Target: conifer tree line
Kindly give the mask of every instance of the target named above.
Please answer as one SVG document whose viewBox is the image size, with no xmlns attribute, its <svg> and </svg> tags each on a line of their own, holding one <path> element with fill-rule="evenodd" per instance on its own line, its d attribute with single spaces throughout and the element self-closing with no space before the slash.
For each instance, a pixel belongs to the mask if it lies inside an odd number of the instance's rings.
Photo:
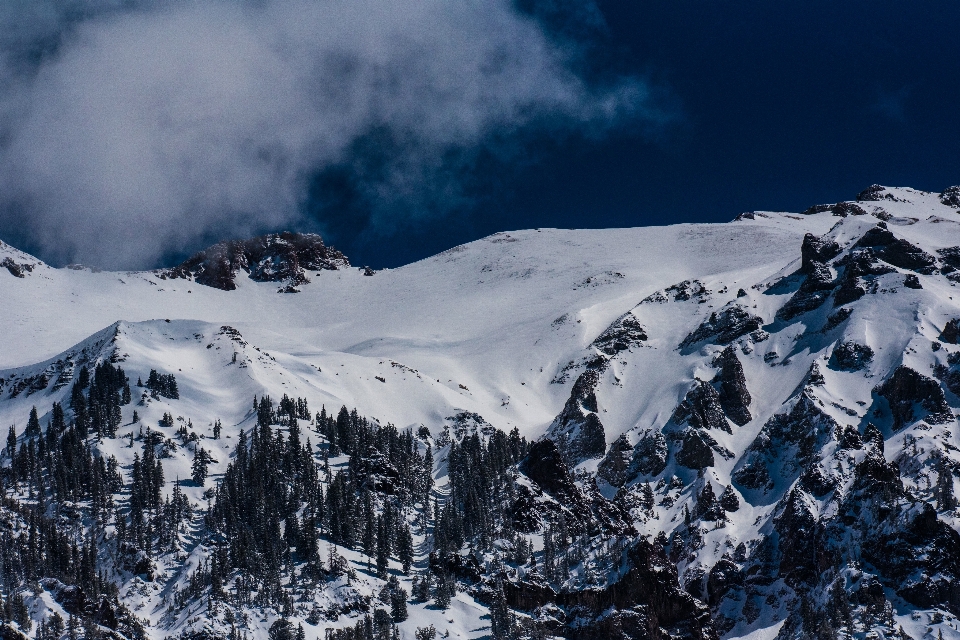
<svg viewBox="0 0 960 640">
<path fill-rule="evenodd" d="M 184 535 L 191 530 L 210 551 L 174 601 L 181 604 L 196 597 L 237 606 L 272 607 L 287 619 L 298 587 L 331 580 L 353 571 L 335 549 L 335 544 L 362 552 L 368 571 L 388 582 L 377 605 L 353 628 L 335 632 L 330 638 L 393 638 L 396 623 L 404 620 L 409 596 L 390 571 L 412 572 L 414 557 L 413 527 L 426 534 L 439 561 L 415 579 L 415 599 L 431 598 L 445 609 L 455 592 L 455 581 L 442 559 L 469 543 L 485 548 L 502 536 L 517 540 L 507 508 L 514 499 L 513 469 L 529 448 L 517 431 L 474 433 L 451 443 L 448 455 L 450 494 L 445 498 L 433 496 L 434 454 L 426 428 L 417 433 L 371 421 L 346 407 L 312 414 L 305 399 L 285 396 L 276 405 L 268 395 L 253 400 L 257 426 L 240 434 L 227 470 L 210 491 L 207 508 L 199 513 L 182 490 L 179 478 L 168 492 L 161 457 L 169 442 L 164 434 L 147 425 L 129 436 L 131 448 L 139 440 L 131 467 L 121 470 L 116 458 L 96 454 L 95 440 L 116 436 L 122 404 L 130 402 L 129 382 L 122 369 L 107 362 L 81 371 L 71 392 L 69 411 L 55 402 L 45 429 L 34 407 L 22 437 L 10 428 L 0 478 L 5 516 L 21 522 L 0 532 L 0 588 L 7 611 L 15 612 L 27 585 L 49 577 L 80 588 L 90 598 L 115 597 L 118 572 L 140 573 L 150 580 L 154 560 L 164 554 L 183 551 Z M 203 487 L 212 456 L 196 441 L 191 481 Z M 89 519 L 91 527 L 63 529 L 59 507 L 68 504 Z M 176 378 L 152 372 L 147 386 L 157 393 L 176 393 Z M 500 629 L 511 629 L 508 612 L 497 620 Z M 276 635 L 296 637 L 294 629 L 280 626 Z M 160 426 L 173 427 L 173 417 L 166 411 Z M 301 429 L 300 421 L 310 421 L 316 432 Z M 44 634 L 61 627 L 51 619 Z M 132 637 L 143 633 L 129 625 Z M 519 553 L 526 562 L 530 549 Z"/>
<path fill-rule="evenodd" d="M 72 387 L 70 404 L 73 411 L 75 422 L 80 428 L 84 437 L 88 431 L 92 431 L 103 437 L 114 437 L 122 421 L 121 406 L 131 403 L 131 392 L 128 379 L 122 368 L 113 366 L 109 361 L 96 365 L 92 379 L 88 367 L 81 367 L 76 384 Z"/>
<path fill-rule="evenodd" d="M 160 396 L 172 399 L 179 399 L 179 392 L 175 376 L 172 374 L 161 374 L 152 368 L 145 386 L 149 389 L 154 397 Z M 138 381 L 138 386 L 144 386 L 139 380 Z"/>
</svg>

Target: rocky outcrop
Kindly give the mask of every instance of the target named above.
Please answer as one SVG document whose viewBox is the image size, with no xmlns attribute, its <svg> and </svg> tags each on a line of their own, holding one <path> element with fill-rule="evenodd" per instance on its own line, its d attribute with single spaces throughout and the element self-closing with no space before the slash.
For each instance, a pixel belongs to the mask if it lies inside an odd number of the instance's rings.
<svg viewBox="0 0 960 640">
<path fill-rule="evenodd" d="M 881 201 L 885 199 L 893 200 L 893 197 L 888 194 L 884 195 L 886 188 L 878 184 L 874 184 L 857 194 L 856 199 L 858 202 Z"/>
<path fill-rule="evenodd" d="M 747 387 L 743 367 L 732 346 L 728 346 L 713 362 L 714 366 L 718 367 L 719 371 L 713 382 L 718 385 L 719 397 L 719 402 L 724 412 L 731 421 L 740 426 L 744 425 L 749 422 L 752 418 L 748 407 L 752 399 Z"/>
<path fill-rule="evenodd" d="M 290 292 L 297 286 L 309 282 L 305 271 L 335 270 L 351 266 L 345 256 L 334 248 L 326 246 L 319 235 L 284 232 L 279 234 L 271 234 L 250 239 L 221 242 L 195 254 L 176 267 L 159 273 L 161 277 L 193 279 L 199 284 L 227 291 L 236 290 L 235 276 L 241 271 L 246 272 L 251 280 L 259 282 L 282 282 Z"/>
<path fill-rule="evenodd" d="M 918 247 L 903 239 L 898 238 L 886 228 L 878 225 L 865 233 L 853 247 L 858 248 L 871 248 L 875 253 L 876 257 L 894 266 L 915 271 L 924 274 L 933 273 L 936 263 L 936 259 Z"/>
<path fill-rule="evenodd" d="M 562 503 L 576 500 L 579 492 L 570 477 L 569 469 L 565 463 L 557 445 L 551 439 L 542 439 L 532 445 L 528 453 L 519 465 L 519 470 L 533 481 L 547 493 Z"/>
<path fill-rule="evenodd" d="M 953 318 L 946 323 L 939 337 L 940 341 L 950 344 L 957 344 L 960 339 L 960 318 Z"/>
<path fill-rule="evenodd" d="M 807 274 L 797 291 L 777 312 L 776 316 L 779 320 L 788 321 L 798 316 L 821 306 L 830 295 L 834 287 L 833 277 L 830 268 L 824 263 L 811 260 L 808 264 Z"/>
<path fill-rule="evenodd" d="M 952 421 L 954 418 L 940 385 L 936 380 L 923 375 L 909 367 L 901 364 L 890 378 L 875 388 L 877 394 L 887 400 L 892 414 L 894 429 L 899 429 L 921 417 L 930 424 L 940 424 Z M 925 411 L 927 415 L 917 414 L 918 407 Z"/>
<path fill-rule="evenodd" d="M 789 413 L 775 415 L 767 421 L 755 440 L 747 449 L 733 474 L 734 480 L 741 486 L 752 490 L 764 492 L 774 487 L 774 478 L 779 477 L 791 482 L 809 465 L 813 462 L 818 451 L 838 429 L 838 425 L 830 416 L 823 412 L 807 392 L 802 392 Z"/>
<path fill-rule="evenodd" d="M 665 437 L 658 430 L 647 434 L 638 441 L 634 448 L 631 463 L 631 471 L 635 471 L 636 474 L 654 476 L 658 475 L 665 469 L 668 458 L 668 449 Z"/>
<path fill-rule="evenodd" d="M 728 432 L 732 432 L 721 405 L 720 396 L 716 389 L 708 383 L 697 379 L 695 384 L 687 393 L 683 401 L 677 406 L 672 415 L 671 420 L 677 424 L 688 424 L 696 429 L 720 429 Z"/>
<path fill-rule="evenodd" d="M 2 260 L 0 260 L 0 267 L 6 268 L 9 273 L 15 277 L 20 278 L 25 278 L 26 274 L 32 272 L 35 265 L 28 263 L 21 263 L 15 262 L 11 257 L 6 257 Z"/>
<path fill-rule="evenodd" d="M 676 454 L 676 460 L 678 464 L 689 469 L 700 470 L 713 466 L 715 462 L 713 451 L 709 443 L 707 435 L 695 429 L 687 429 L 680 435 L 680 447 Z"/>
<path fill-rule="evenodd" d="M 620 353 L 640 344 L 648 339 L 647 334 L 634 314 L 629 312 L 619 318 L 594 340 L 591 345 L 607 356 L 612 357 Z"/>
<path fill-rule="evenodd" d="M 953 186 L 949 187 L 939 194 L 940 202 L 944 205 L 960 209 L 960 186 Z"/>
<path fill-rule="evenodd" d="M 829 363 L 830 368 L 837 370 L 858 371 L 863 370 L 873 358 L 874 354 L 873 349 L 868 346 L 854 342 L 849 341 L 838 344 L 835 348 L 831 356 Z"/>
<path fill-rule="evenodd" d="M 825 240 L 811 233 L 806 233 L 801 246 L 801 265 L 800 272 L 806 274 L 812 273 L 815 269 L 814 265 L 818 263 L 822 265 L 838 255 L 841 251 L 839 244 L 831 240 Z"/>
<path fill-rule="evenodd" d="M 630 444 L 625 434 L 621 434 L 610 446 L 606 455 L 598 466 L 597 475 L 611 485 L 617 487 L 623 486 L 630 478 L 630 469 L 633 453 L 633 448 Z"/>
<path fill-rule="evenodd" d="M 530 581 L 505 583 L 504 592 L 508 606 L 528 611 L 554 603 L 569 612 L 564 617 L 567 623 L 558 635 L 579 640 L 668 640 L 675 638 L 695 640 L 714 640 L 718 637 L 707 606 L 680 588 L 676 568 L 659 546 L 640 538 L 625 553 L 626 570 L 616 582 L 603 587 L 567 592 L 557 592 L 547 585 Z"/>
<path fill-rule="evenodd" d="M 569 398 L 560 414 L 556 418 L 547 432 L 547 436 L 555 441 L 561 450 L 566 461 L 574 465 L 585 459 L 602 457 L 607 449 L 604 428 L 597 414 L 598 408 L 595 390 L 600 378 L 600 369 L 589 369 L 580 375 L 574 384 Z"/>
<path fill-rule="evenodd" d="M 679 348 L 685 349 L 703 341 L 711 340 L 719 344 L 728 344 L 738 338 L 758 329 L 764 324 L 760 317 L 750 314 L 743 306 L 736 304 L 730 304 L 719 311 L 713 313 L 680 343 Z"/>
</svg>

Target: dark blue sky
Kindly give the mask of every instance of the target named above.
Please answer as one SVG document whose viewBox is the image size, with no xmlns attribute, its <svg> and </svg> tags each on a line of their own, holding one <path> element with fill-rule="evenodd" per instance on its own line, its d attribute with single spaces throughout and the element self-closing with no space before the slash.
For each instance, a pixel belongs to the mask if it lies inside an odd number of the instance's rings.
<svg viewBox="0 0 960 640">
<path fill-rule="evenodd" d="M 656 131 L 618 130 L 599 141 L 573 136 L 560 141 L 534 140 L 525 147 L 532 161 L 518 168 L 515 163 L 478 162 L 470 179 L 474 205 L 441 217 L 407 225 L 388 237 L 365 234 L 364 205 L 344 189 L 320 208 L 327 220 L 324 233 L 357 263 L 381 267 L 396 266 L 500 230 L 539 227 L 609 227 L 728 221 L 743 210 L 801 210 L 812 204 L 848 199 L 873 182 L 938 191 L 960 180 L 960 2 L 801 2 L 670 0 L 600 0 L 608 33 L 592 37 L 594 76 L 621 73 L 647 78 L 674 119 L 670 125 Z M 349 176 L 325 175 L 326 194 L 349 182 Z"/>
</svg>

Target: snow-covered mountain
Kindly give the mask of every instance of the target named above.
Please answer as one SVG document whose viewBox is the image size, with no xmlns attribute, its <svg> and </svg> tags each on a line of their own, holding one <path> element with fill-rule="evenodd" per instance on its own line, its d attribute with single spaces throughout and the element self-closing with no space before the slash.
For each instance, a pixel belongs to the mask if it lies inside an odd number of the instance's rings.
<svg viewBox="0 0 960 640">
<path fill-rule="evenodd" d="M 700 638 L 849 637 L 960 637 L 960 519 L 954 494 L 960 467 L 960 296 L 960 187 L 937 193 L 873 186 L 849 202 L 815 206 L 801 213 L 750 212 L 727 224 L 588 230 L 541 229 L 497 234 L 395 270 L 358 269 L 316 236 L 280 235 L 217 245 L 173 269 L 119 273 L 78 266 L 58 269 L 0 243 L 0 425 L 15 425 L 18 452 L 45 438 L 27 424 L 32 407 L 45 434 L 49 425 L 77 421 L 77 394 L 98 394 L 117 366 L 130 382 L 109 388 L 121 399 L 104 401 L 116 417 L 90 417 L 89 452 L 118 473 L 110 515 L 96 516 L 96 498 L 83 494 L 66 509 L 43 498 L 41 464 L 34 473 L 6 448 L 5 523 L 11 545 L 40 512 L 100 548 L 95 564 L 115 590 L 113 626 L 63 595 L 81 583 L 16 569 L 0 580 L 5 599 L 24 603 L 38 623 L 51 611 L 93 620 L 90 632 L 159 637 L 282 636 L 284 619 L 314 639 L 337 627 L 391 633 L 373 614 L 401 587 L 415 597 L 428 575 L 435 590 L 458 585 L 448 609 L 433 596 L 412 599 L 395 632 L 410 638 L 430 626 L 453 637 Z M 271 426 L 280 433 L 302 428 L 328 505 L 338 469 L 358 483 L 354 498 L 371 502 L 359 510 L 407 524 L 415 548 L 409 573 L 387 560 L 397 579 L 389 583 L 371 571 L 360 540 L 345 545 L 328 519 L 315 525 L 331 558 L 318 578 L 299 545 L 286 545 L 293 577 L 277 580 L 292 600 L 216 598 L 209 563 L 221 563 L 216 577 L 237 589 L 244 570 L 217 557 L 222 482 L 233 482 L 239 440 Z M 163 550 L 122 538 L 141 457 L 157 455 L 163 478 L 157 495 L 191 503 L 192 511 Z M 372 422 L 369 449 L 338 444 L 331 420 L 343 406 Z M 396 460 L 380 444 L 407 431 L 416 434 Z M 429 466 L 432 481 L 408 480 L 398 461 Z M 262 410 L 264 397 L 297 399 L 296 409 Z M 191 481 L 201 448 L 209 459 L 207 483 Z M 498 495 L 471 498 L 462 493 L 474 480 Z M 476 480 L 463 470 L 470 459 L 495 475 Z M 500 463 L 501 435 L 513 432 L 510 452 Z M 486 516 L 471 512 L 472 500 L 485 501 Z M 345 559 L 345 571 L 333 572 L 335 555 Z M 140 554 L 149 571 L 123 555 Z M 308 499 L 297 518 L 313 513 Z M 295 576 L 314 576 L 304 588 Z"/>
</svg>

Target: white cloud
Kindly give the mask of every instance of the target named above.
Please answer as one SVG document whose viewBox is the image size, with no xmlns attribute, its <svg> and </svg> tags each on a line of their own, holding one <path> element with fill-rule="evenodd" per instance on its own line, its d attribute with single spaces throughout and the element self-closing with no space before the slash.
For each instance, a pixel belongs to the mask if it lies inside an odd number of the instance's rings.
<svg viewBox="0 0 960 640">
<path fill-rule="evenodd" d="M 205 236 L 243 235 L 256 229 L 297 225 L 308 177 L 319 168 L 348 161 L 353 142 L 376 128 L 388 131 L 402 149 L 387 181 L 378 185 L 386 197 L 403 198 L 389 190 L 416 191 L 444 150 L 473 148 L 494 135 L 534 126 L 601 130 L 639 112 L 645 99 L 643 84 L 632 80 L 604 90 L 592 89 L 573 70 L 568 51 L 550 40 L 537 22 L 517 12 L 508 0 L 262 0 L 258 2 L 179 2 L 130 6 L 121 3 L 23 4 L 0 18 L 33 25 L 35 32 L 4 43 L 8 60 L 0 77 L 2 112 L 7 122 L 0 151 L 0 200 L 26 223 L 34 240 L 59 251 L 61 256 L 113 266 L 149 266 L 165 251 Z"/>
</svg>

